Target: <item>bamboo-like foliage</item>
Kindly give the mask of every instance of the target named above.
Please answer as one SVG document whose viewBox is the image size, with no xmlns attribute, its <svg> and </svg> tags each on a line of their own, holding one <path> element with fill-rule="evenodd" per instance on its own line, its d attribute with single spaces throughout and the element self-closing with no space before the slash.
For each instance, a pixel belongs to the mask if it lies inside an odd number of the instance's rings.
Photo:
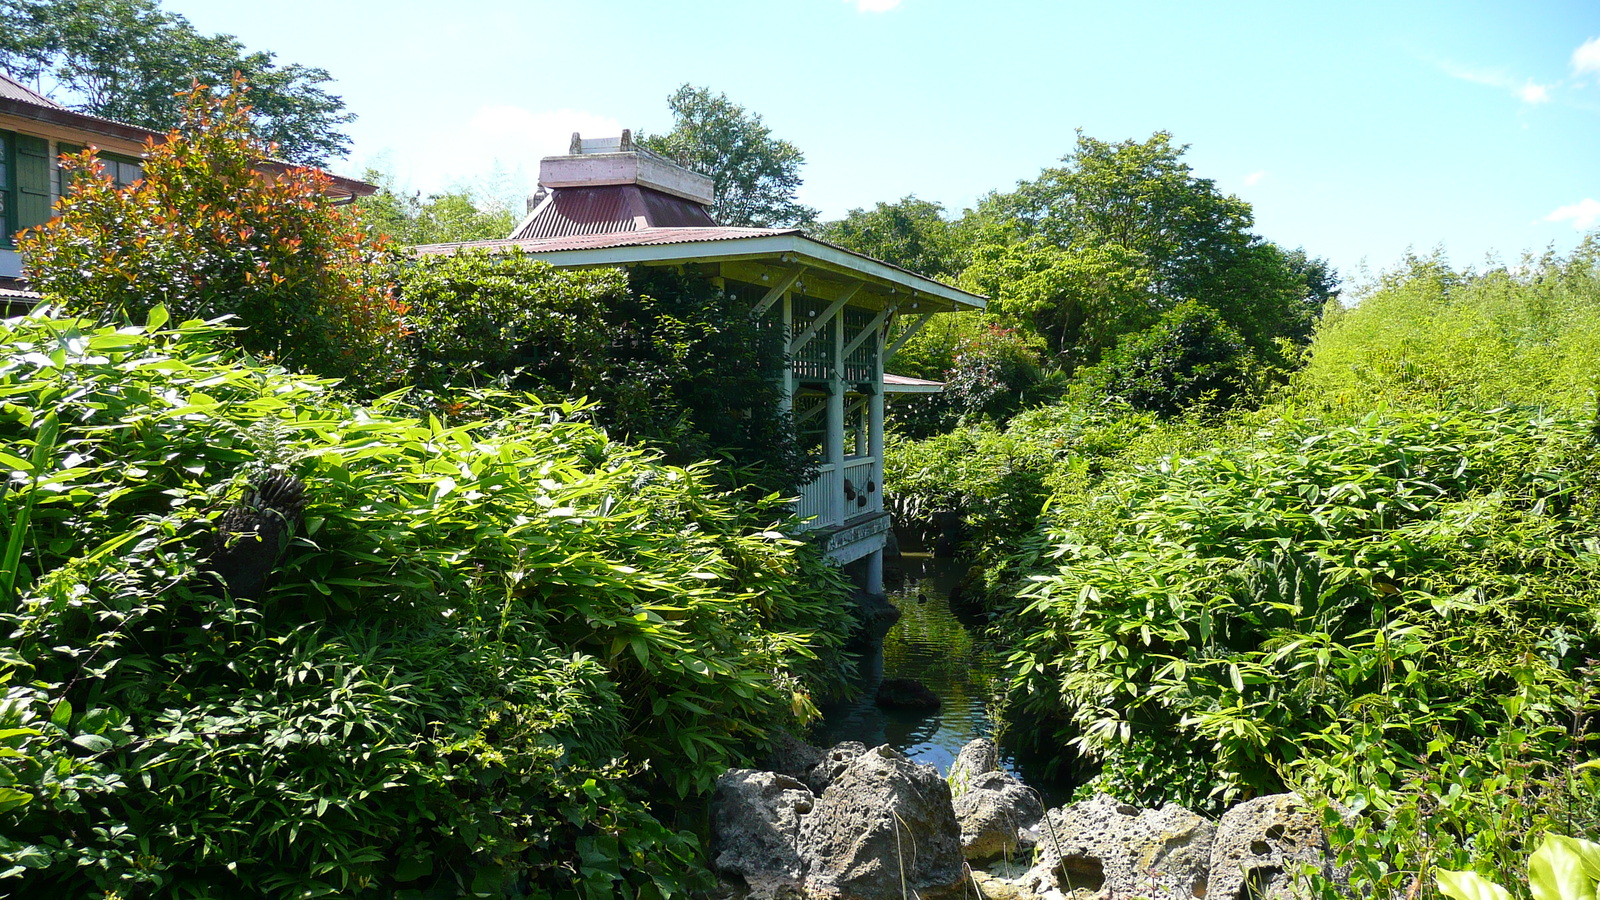
<svg viewBox="0 0 1600 900">
<path fill-rule="evenodd" d="M 4 504 L 16 597 L 0 622 L 0 672 L 8 685 L 0 713 L 0 883 L 69 896 L 519 896 L 571 890 L 582 896 L 660 897 L 684 890 L 704 871 L 693 836 L 675 831 L 661 805 L 695 804 L 721 771 L 760 745 L 765 729 L 811 712 L 810 691 L 840 678 L 847 616 L 837 576 L 815 554 L 770 529 L 780 509 L 735 505 L 694 469 L 674 468 L 581 422 L 577 405 L 545 406 L 527 398 L 476 397 L 477 408 L 505 410 L 461 425 L 331 401 L 327 382 L 239 362 L 216 324 L 164 325 L 160 309 L 146 327 L 103 328 L 42 313 L 0 324 L 0 464 L 14 470 Z M 250 481 L 279 470 L 307 484 L 306 514 L 263 597 L 227 597 L 197 570 L 214 523 Z"/>
</svg>

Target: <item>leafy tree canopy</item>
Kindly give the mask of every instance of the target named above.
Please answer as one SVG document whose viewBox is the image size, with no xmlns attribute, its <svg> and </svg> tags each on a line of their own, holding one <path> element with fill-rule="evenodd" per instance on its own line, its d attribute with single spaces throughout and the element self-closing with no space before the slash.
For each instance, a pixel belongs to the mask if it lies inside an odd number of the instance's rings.
<svg viewBox="0 0 1600 900">
<path fill-rule="evenodd" d="M 802 181 L 799 171 L 804 162 L 803 153 L 790 142 L 774 138 L 759 114 L 752 113 L 720 93 L 713 94 L 710 88 L 684 84 L 667 99 L 674 118 L 674 128 L 666 134 L 642 136 L 639 143 L 690 169 L 703 173 L 715 179 L 714 215 L 721 224 L 757 227 L 807 225 L 815 220 L 819 212 L 796 201 L 795 193 Z"/>
<path fill-rule="evenodd" d="M 183 120 L 181 94 L 195 83 L 229 86 L 236 71 L 251 88 L 251 100 L 260 136 L 276 146 L 274 154 L 291 162 L 319 165 L 345 154 L 351 142 L 340 128 L 354 119 L 340 98 L 326 91 L 332 79 L 327 70 L 295 64 L 279 65 L 270 51 L 247 52 L 239 39 L 227 34 L 203 35 L 182 16 L 162 10 L 157 0 L 0 0 L 0 65 L 19 78 L 39 84 L 47 95 L 80 111 L 160 131 L 177 127 Z"/>
<path fill-rule="evenodd" d="M 860 208 L 853 209 L 842 219 L 822 223 L 815 234 L 819 238 L 930 277 L 950 279 L 959 274 L 966 262 L 963 248 L 957 242 L 952 224 L 945 217 L 942 204 L 909 196 L 893 203 L 880 202 L 871 211 Z"/>
<path fill-rule="evenodd" d="M 988 195 L 961 226 L 976 242 L 966 280 L 971 287 L 991 295 L 1000 315 L 1037 329 L 1068 367 L 1094 363 L 1119 335 L 1145 329 L 1163 312 L 1188 299 L 1217 310 L 1257 353 L 1271 354 L 1275 339 L 1308 340 L 1312 323 L 1326 299 L 1335 293 L 1336 276 L 1324 261 L 1285 251 L 1253 234 L 1250 204 L 1219 191 L 1212 180 L 1195 176 L 1168 132 L 1158 132 L 1145 141 L 1105 142 L 1080 133 L 1074 151 L 1034 180 L 1022 182 L 1014 193 Z"/>
<path fill-rule="evenodd" d="M 379 192 L 356 201 L 365 221 L 372 230 L 405 245 L 506 238 L 517 224 L 515 214 L 501 202 L 487 198 L 477 190 L 462 188 L 423 197 L 419 192 L 408 192 L 398 186 L 393 176 L 368 168 L 362 179 L 379 187 Z"/>
</svg>

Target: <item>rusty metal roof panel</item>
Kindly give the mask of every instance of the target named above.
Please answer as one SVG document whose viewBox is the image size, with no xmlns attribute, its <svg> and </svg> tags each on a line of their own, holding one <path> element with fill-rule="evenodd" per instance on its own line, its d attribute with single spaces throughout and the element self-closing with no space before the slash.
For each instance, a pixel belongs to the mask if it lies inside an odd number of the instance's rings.
<svg viewBox="0 0 1600 900">
<path fill-rule="evenodd" d="M 635 215 L 625 186 L 563 188 L 553 192 L 533 217 L 512 235 L 512 239 L 534 239 L 628 231 L 636 229 Z"/>
<path fill-rule="evenodd" d="M 697 203 L 636 185 L 613 185 L 557 188 L 512 236 L 513 240 L 536 239 L 630 232 L 644 228 L 677 227 L 714 227 L 716 223 L 705 209 Z"/>
<path fill-rule="evenodd" d="M 703 227 L 716 228 L 718 224 L 704 206 L 689 200 L 645 188 L 636 188 L 649 227 Z"/>
<path fill-rule="evenodd" d="M 529 253 L 601 249 L 616 247 L 639 246 L 719 241 L 800 233 L 799 229 L 780 229 L 715 226 L 700 227 L 647 228 L 631 231 L 581 235 L 568 235 L 546 238 L 493 240 L 416 246 L 411 249 L 419 255 L 448 255 L 463 250 L 479 249 L 491 251 L 518 250 Z"/>
<path fill-rule="evenodd" d="M 58 109 L 66 109 L 62 105 L 43 96 L 12 79 L 3 73 L 0 73 L 0 98 L 11 99 L 47 108 Z"/>
</svg>

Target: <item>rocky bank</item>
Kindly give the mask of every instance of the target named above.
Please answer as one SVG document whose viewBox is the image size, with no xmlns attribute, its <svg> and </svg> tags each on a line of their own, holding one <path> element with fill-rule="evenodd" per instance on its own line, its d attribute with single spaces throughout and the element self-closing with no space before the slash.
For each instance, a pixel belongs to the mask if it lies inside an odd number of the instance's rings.
<svg viewBox="0 0 1600 900">
<path fill-rule="evenodd" d="M 1286 900 L 1297 896 L 1296 879 L 1308 869 L 1340 882 L 1323 828 L 1314 813 L 1294 793 L 1260 797 L 1238 805 L 1215 822 L 1175 805 L 1144 809 L 1103 796 L 1045 811 L 1035 793 L 999 767 L 995 745 L 981 738 L 964 747 L 946 776 L 884 745 L 873 749 L 852 741 L 823 750 L 786 737 L 763 769 L 732 769 L 720 778 L 712 803 L 712 860 L 733 894 L 758 900 L 811 897 L 844 900 L 968 897 L 1109 900 L 1118 896 L 1161 900 Z"/>
</svg>

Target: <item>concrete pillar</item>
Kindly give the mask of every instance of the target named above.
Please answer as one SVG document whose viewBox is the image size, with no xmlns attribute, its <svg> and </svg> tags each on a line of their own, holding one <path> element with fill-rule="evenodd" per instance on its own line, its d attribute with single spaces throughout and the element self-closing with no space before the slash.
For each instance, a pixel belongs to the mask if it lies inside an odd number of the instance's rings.
<svg viewBox="0 0 1600 900">
<path fill-rule="evenodd" d="M 883 563 L 884 551 L 882 547 L 866 556 L 866 582 L 865 589 L 868 594 L 880 595 L 884 593 L 883 582 Z"/>
</svg>

